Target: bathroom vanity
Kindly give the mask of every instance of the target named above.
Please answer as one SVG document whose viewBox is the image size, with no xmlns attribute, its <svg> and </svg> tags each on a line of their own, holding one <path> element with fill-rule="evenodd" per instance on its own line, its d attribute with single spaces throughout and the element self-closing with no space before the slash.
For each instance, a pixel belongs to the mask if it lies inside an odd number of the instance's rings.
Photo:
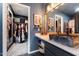
<svg viewBox="0 0 79 59">
<path fill-rule="evenodd" d="M 50 39 L 49 35 L 51 34 L 54 35 L 54 36 L 58 34 L 54 32 L 52 33 L 52 32 L 47 33 L 47 35 L 42 35 L 40 33 L 37 33 L 35 34 L 35 37 L 37 37 L 38 38 L 38 40 L 41 40 L 44 43 L 44 54 L 45 56 L 78 56 L 79 55 L 79 45 L 78 44 L 73 46 L 69 46 L 64 44 L 61 44 L 60 42 L 57 42 L 54 39 Z M 75 37 L 75 38 L 78 37 L 78 34 L 73 34 L 73 35 L 71 34 L 72 37 Z M 79 42 L 76 40 L 76 42 Z M 74 42 L 70 43 L 71 44 Z M 77 36 L 75 37 L 75 36 Z M 74 40 L 73 38 L 72 38 Z M 64 34 L 65 35 L 65 34 Z"/>
</svg>

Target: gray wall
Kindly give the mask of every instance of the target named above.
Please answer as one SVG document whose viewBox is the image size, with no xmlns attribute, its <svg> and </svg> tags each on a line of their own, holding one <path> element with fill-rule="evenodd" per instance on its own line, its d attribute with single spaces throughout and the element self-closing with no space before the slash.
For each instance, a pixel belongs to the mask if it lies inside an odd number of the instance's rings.
<svg viewBox="0 0 79 59">
<path fill-rule="evenodd" d="M 30 48 L 31 50 L 29 51 L 33 51 L 38 49 L 37 41 L 38 43 L 38 41 L 36 37 L 35 36 L 36 31 L 37 32 L 33 27 L 33 19 L 34 21 L 33 16 L 35 14 L 44 14 L 45 12 L 45 4 L 39 3 L 28 3 L 27 5 L 27 3 L 24 5 L 30 6 L 30 39 L 31 37 L 30 42 L 30 46 L 31 44 Z"/>
<path fill-rule="evenodd" d="M 0 56 L 2 53 L 2 4 L 0 2 Z"/>
</svg>

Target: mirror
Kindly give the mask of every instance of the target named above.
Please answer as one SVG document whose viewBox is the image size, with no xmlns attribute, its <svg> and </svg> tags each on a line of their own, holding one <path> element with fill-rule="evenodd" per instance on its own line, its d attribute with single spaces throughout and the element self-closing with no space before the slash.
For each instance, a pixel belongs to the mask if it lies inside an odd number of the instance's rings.
<svg viewBox="0 0 79 59">
<path fill-rule="evenodd" d="M 63 33 L 64 31 L 64 24 L 63 17 L 60 15 L 56 14 L 53 12 L 49 12 L 48 15 L 49 16 L 48 19 L 49 17 L 48 22 L 48 31 L 51 32 L 59 32 Z"/>
<path fill-rule="evenodd" d="M 34 30 L 35 29 L 39 32 L 41 29 L 41 27 L 42 15 L 36 14 L 34 14 L 34 24 L 33 22 L 34 26 Z"/>
<path fill-rule="evenodd" d="M 48 22 L 48 32 L 59 32 L 57 33 L 61 32 L 60 33 L 66 32 L 67 24 L 68 24 L 68 19 L 66 18 L 67 19 L 66 21 L 63 14 L 60 10 L 59 12 L 59 8 L 63 6 L 59 4 L 61 6 L 57 6 L 59 7 L 57 9 L 50 7 L 52 8 L 51 11 L 48 12 L 48 19 L 49 17 Z M 50 5 L 50 4 L 49 3 L 49 5 Z"/>
</svg>

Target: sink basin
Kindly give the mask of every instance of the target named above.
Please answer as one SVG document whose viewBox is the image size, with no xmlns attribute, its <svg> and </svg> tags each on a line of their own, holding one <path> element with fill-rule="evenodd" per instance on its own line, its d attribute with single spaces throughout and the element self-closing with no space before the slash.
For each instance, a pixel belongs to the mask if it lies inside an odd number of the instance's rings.
<svg viewBox="0 0 79 59">
<path fill-rule="evenodd" d="M 65 36 L 53 36 L 53 38 L 50 34 L 49 36 L 51 41 L 54 40 L 54 41 L 62 44 L 67 46 L 72 47 L 73 46 L 73 42 L 71 37 L 67 36 L 63 37 Z"/>
</svg>

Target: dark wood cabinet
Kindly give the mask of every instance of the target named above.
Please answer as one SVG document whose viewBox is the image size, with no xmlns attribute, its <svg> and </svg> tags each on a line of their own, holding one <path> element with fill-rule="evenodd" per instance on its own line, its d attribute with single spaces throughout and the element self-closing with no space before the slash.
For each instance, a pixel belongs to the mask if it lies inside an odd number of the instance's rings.
<svg viewBox="0 0 79 59">
<path fill-rule="evenodd" d="M 41 39 L 37 37 L 35 38 L 38 39 L 38 43 L 36 44 L 37 48 L 38 48 L 41 41 L 44 43 L 44 56 L 76 56 L 72 54 L 56 46 L 48 42 Z"/>
<path fill-rule="evenodd" d="M 45 56 L 74 56 L 74 55 L 67 52 L 63 50 L 62 49 L 55 46 L 47 42 L 45 42 Z"/>
</svg>

